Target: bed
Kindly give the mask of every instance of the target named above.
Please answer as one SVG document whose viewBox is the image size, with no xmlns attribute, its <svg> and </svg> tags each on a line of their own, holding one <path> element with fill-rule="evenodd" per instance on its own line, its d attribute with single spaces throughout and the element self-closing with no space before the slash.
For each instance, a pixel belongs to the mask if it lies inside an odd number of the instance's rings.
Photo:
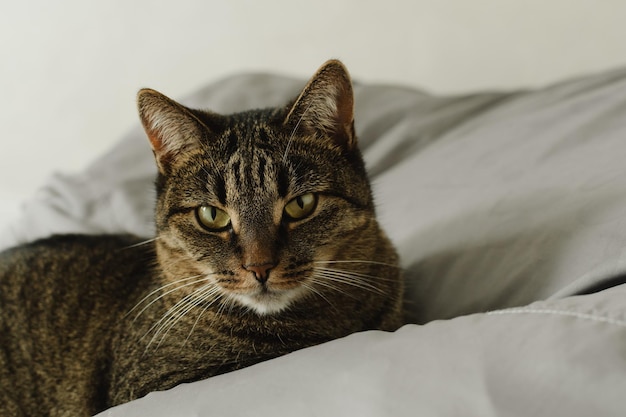
<svg viewBox="0 0 626 417">
<path fill-rule="evenodd" d="M 101 416 L 322 416 L 622 416 L 626 411 L 626 287 L 623 283 L 626 264 L 626 69 L 616 69 L 533 90 L 479 93 L 445 97 L 401 86 L 361 84 L 355 85 L 356 129 L 373 184 L 379 218 L 399 250 L 407 285 L 406 306 L 410 314 L 406 325 L 394 333 L 365 332 L 306 349 L 235 372 L 159 392 L 103 412 Z M 154 162 L 147 142 L 139 126 L 78 175 L 56 174 L 24 206 L 22 217 L 0 235 L 0 246 L 4 247 L 56 233 L 128 232 L 149 238 L 154 232 L 152 225 Z M 283 104 L 302 88 L 304 80 L 268 74 L 243 74 L 216 82 L 179 101 L 187 105 L 225 112 Z"/>
</svg>

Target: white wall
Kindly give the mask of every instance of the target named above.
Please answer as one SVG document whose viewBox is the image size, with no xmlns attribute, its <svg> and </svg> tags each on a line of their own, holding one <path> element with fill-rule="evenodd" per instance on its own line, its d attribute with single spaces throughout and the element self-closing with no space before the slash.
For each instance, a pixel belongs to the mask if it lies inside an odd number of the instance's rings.
<svg viewBox="0 0 626 417">
<path fill-rule="evenodd" d="M 205 83 L 235 71 L 268 70 L 307 77 L 328 57 L 342 58 L 357 79 L 409 84 L 444 93 L 481 89 L 539 85 L 566 77 L 626 64 L 626 0 L 317 0 L 308 2 L 292 0 L 178 0 L 174 1 L 122 0 L 92 1 L 78 0 L 29 0 L 0 3 L 0 128 L 0 215 L 7 216 L 18 211 L 18 201 L 30 195 L 51 171 L 77 171 L 113 143 L 136 119 L 134 103 L 135 90 L 148 85 L 176 98 Z"/>
</svg>

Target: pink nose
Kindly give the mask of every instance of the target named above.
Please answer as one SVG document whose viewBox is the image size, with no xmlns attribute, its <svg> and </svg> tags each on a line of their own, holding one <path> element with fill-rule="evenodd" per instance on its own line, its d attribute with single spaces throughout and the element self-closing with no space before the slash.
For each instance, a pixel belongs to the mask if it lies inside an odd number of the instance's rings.
<svg viewBox="0 0 626 417">
<path fill-rule="evenodd" d="M 266 264 L 258 265 L 253 264 L 249 265 L 244 265 L 243 268 L 254 273 L 256 280 L 260 282 L 260 283 L 264 283 L 268 280 L 269 274 L 270 269 L 274 267 L 274 264 L 270 263 L 264 263 Z"/>
</svg>

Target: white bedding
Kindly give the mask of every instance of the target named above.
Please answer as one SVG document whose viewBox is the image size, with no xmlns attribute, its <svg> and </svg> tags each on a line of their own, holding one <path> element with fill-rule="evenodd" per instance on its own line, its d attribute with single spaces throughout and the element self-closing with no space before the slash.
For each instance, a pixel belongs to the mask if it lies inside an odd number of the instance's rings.
<svg viewBox="0 0 626 417">
<path fill-rule="evenodd" d="M 540 90 L 441 97 L 401 87 L 356 85 L 356 129 L 372 179 L 381 220 L 400 251 L 408 287 L 407 302 L 413 321 L 395 333 L 367 332 L 304 350 L 239 371 L 161 392 L 102 413 L 107 416 L 285 415 L 434 416 L 619 416 L 626 412 L 626 288 L 611 280 L 626 270 L 626 72 L 622 69 L 562 83 Z M 22 219 L 0 236 L 4 247 L 56 232 L 129 232 L 151 237 L 152 183 L 155 170 L 147 142 L 138 127 L 81 175 L 53 177 L 27 205 Z M 286 103 L 302 86 L 303 81 L 258 74 L 232 77 L 200 90 L 183 103 L 222 112 Z M 612 288 L 589 295 L 580 295 L 602 285 Z"/>
</svg>

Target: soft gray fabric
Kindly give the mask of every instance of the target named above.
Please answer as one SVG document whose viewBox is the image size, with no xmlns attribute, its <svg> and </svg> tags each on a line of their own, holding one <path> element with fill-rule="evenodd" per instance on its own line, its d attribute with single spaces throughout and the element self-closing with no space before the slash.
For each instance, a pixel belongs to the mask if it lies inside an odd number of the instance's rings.
<svg viewBox="0 0 626 417">
<path fill-rule="evenodd" d="M 618 287 L 592 295 L 574 296 L 626 271 L 626 69 L 573 80 L 540 90 L 441 97 L 402 87 L 356 85 L 356 129 L 373 182 L 380 219 L 400 251 L 408 285 L 407 304 L 415 322 L 393 334 L 369 332 L 291 354 L 247 369 L 161 393 L 105 413 L 110 416 L 135 415 L 319 415 L 558 416 L 619 415 L 626 407 L 623 399 L 626 346 L 624 288 Z M 55 232 L 80 231 L 89 233 L 127 231 L 148 237 L 152 235 L 151 215 L 154 198 L 151 185 L 155 170 L 148 144 L 138 128 L 80 176 L 55 176 L 27 206 L 23 220 L 2 236 L 5 245 L 28 240 Z M 188 105 L 226 112 L 285 103 L 302 87 L 303 81 L 268 75 L 240 75 L 214 84 L 183 101 Z"/>
<path fill-rule="evenodd" d="M 601 294 L 537 303 L 520 309 L 465 316 L 451 320 L 435 321 L 423 326 L 409 325 L 394 333 L 367 332 L 301 351 L 239 371 L 158 393 L 102 413 L 103 417 L 141 417 L 244 416 L 413 417 L 417 416 L 476 417 L 544 416 L 557 417 L 623 416 L 626 405 L 624 397 L 626 366 L 624 355 L 626 324 L 624 317 L 625 288 L 619 287 Z"/>
</svg>

